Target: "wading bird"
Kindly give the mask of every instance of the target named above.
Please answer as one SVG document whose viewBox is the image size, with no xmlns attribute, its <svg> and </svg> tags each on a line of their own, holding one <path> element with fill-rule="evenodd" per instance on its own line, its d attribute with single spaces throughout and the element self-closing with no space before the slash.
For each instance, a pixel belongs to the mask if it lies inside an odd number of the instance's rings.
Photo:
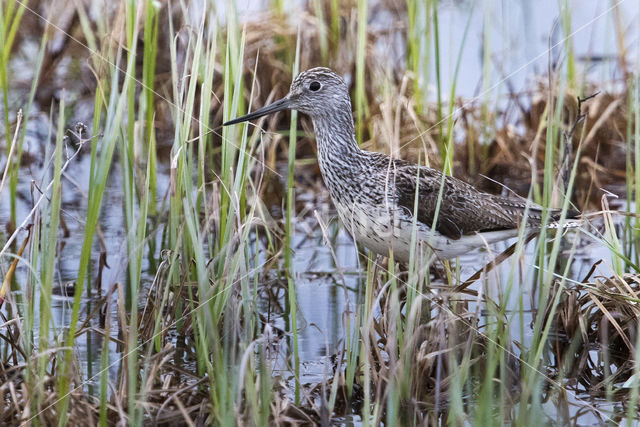
<svg viewBox="0 0 640 427">
<path fill-rule="evenodd" d="M 408 263 L 411 251 L 412 233 L 415 227 L 417 245 L 423 250 L 430 248 L 439 258 L 446 259 L 456 257 L 478 247 L 512 238 L 518 235 L 520 223 L 525 222 L 529 232 L 539 230 L 543 223 L 542 207 L 524 199 L 514 199 L 486 193 L 460 180 L 429 167 L 416 165 L 381 153 L 362 150 L 357 144 L 348 87 L 340 76 L 327 68 L 318 67 L 300 73 L 292 82 L 289 93 L 283 98 L 254 112 L 224 123 L 228 125 L 251 120 L 283 110 L 297 110 L 311 117 L 317 141 L 319 165 L 323 179 L 343 224 L 359 243 L 376 253 L 388 256 L 392 249 L 395 260 Z M 549 228 L 557 228 L 560 211 L 551 210 Z M 578 212 L 569 212 L 568 217 L 573 219 Z M 562 226 L 575 226 L 575 222 L 568 222 Z"/>
</svg>

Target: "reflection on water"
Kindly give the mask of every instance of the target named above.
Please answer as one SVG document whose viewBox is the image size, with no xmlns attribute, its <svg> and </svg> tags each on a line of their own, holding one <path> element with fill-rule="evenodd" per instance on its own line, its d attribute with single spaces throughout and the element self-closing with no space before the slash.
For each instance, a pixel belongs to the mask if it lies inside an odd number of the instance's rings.
<svg viewBox="0 0 640 427">
<path fill-rule="evenodd" d="M 520 93 L 547 74 L 550 67 L 566 67 L 570 46 L 589 79 L 599 83 L 601 91 L 612 90 L 611 82 L 624 76 L 621 69 L 617 42 L 616 19 L 620 19 L 629 24 L 624 26 L 626 32 L 624 36 L 628 43 L 640 37 L 640 26 L 630 24 L 640 19 L 640 6 L 637 2 L 627 1 L 606 2 L 597 0 L 569 1 L 571 25 L 570 32 L 570 43 L 566 43 L 567 36 L 563 29 L 561 5 L 565 2 L 553 0 L 521 1 L 458 1 L 443 2 L 439 8 L 441 71 L 440 78 L 444 96 L 448 96 L 455 79 L 455 67 L 467 24 L 469 29 L 460 58 L 461 67 L 455 83 L 457 94 L 467 98 L 479 95 L 481 100 L 486 96 L 494 100 L 511 92 Z M 630 65 L 636 63 L 640 54 L 636 43 L 625 52 Z M 431 61 L 429 72 L 422 74 L 430 76 L 430 84 L 436 84 L 435 62 Z M 420 46 L 426 51 L 430 46 Z"/>
</svg>

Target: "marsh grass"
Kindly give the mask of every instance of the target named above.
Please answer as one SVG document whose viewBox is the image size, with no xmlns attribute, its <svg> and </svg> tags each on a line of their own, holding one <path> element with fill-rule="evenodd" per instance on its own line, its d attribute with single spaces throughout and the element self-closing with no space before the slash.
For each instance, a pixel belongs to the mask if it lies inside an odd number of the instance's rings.
<svg viewBox="0 0 640 427">
<path fill-rule="evenodd" d="M 571 39 L 565 40 L 566 62 L 551 71 L 549 83 L 530 92 L 518 132 L 500 127 L 490 94 L 483 93 L 480 104 L 454 100 L 474 8 L 470 8 L 450 87 L 444 87 L 438 2 L 407 1 L 405 9 L 367 2 L 311 2 L 309 10 L 295 11 L 302 24 L 291 22 L 285 2 L 275 0 L 261 22 L 242 22 L 234 1 L 220 8 L 190 3 L 125 2 L 98 17 L 79 6 L 75 25 L 86 54 L 62 52 L 90 69 L 92 120 L 88 135 L 82 125 L 69 130 L 73 107 L 64 96 L 45 107 L 34 103 L 52 27 L 45 25 L 21 31 L 18 25 L 29 9 L 19 2 L 2 2 L 0 75 L 7 151 L 5 170 L 9 175 L 9 221 L 18 224 L 1 251 L 4 280 L 15 283 L 3 307 L 0 341 L 0 423 L 67 424 L 248 424 L 331 423 L 340 417 L 371 425 L 534 423 L 549 419 L 547 402 L 557 402 L 559 419 L 568 423 L 574 415 L 565 406 L 573 404 L 611 422 L 635 422 L 638 394 L 638 263 L 640 113 L 637 76 L 629 73 L 624 92 L 598 96 L 581 107 L 574 94 L 581 86 L 582 98 L 594 92 L 582 79 Z M 584 278 L 575 277 L 575 260 L 582 240 L 546 230 L 530 245 L 524 227 L 502 271 L 487 264 L 479 280 L 469 284 L 460 263 L 441 262 L 418 249 L 414 222 L 413 249 L 408 266 L 360 250 L 359 288 L 352 300 L 336 252 L 331 252 L 344 288 L 343 339 L 337 349 L 327 351 L 325 377 L 320 383 L 306 384 L 299 334 L 305 324 L 298 298 L 294 243 L 299 216 L 296 154 L 314 155 L 306 119 L 284 114 L 251 124 L 220 128 L 221 123 L 283 95 L 299 70 L 320 64 L 351 72 L 358 141 L 467 178 L 480 171 L 499 181 L 512 178 L 522 195 L 549 208 L 562 209 L 561 224 L 575 203 L 582 209 L 599 203 L 595 221 L 579 231 L 609 251 L 609 259 L 598 261 Z M 27 218 L 17 218 L 18 185 L 31 177 L 22 163 L 23 144 L 34 109 L 48 108 L 50 127 Z M 23 120 L 11 122 L 13 92 L 20 91 L 8 73 L 18 44 L 34 40 L 38 47 Z M 406 61 L 392 65 L 375 43 L 395 34 L 376 34 L 371 19 L 381 8 L 409 25 L 395 30 L 407 44 Z M 74 250 L 68 239 L 80 239 L 69 320 L 61 323 L 54 308 L 62 259 Z M 65 201 L 84 152 L 88 155 L 87 195 L 82 199 L 81 235 L 66 236 L 70 207 Z M 123 219 L 120 248 L 108 247 L 102 233 L 110 200 L 104 195 L 118 169 Z M 598 187 L 622 177 L 627 185 L 628 217 L 622 226 Z M 284 194 L 284 214 L 264 204 L 273 187 Z M 562 30 L 569 36 L 572 26 L 569 2 L 562 2 Z M 492 58 L 484 53 L 482 87 L 489 90 Z M 617 158 L 611 135 L 624 137 L 625 159 Z M 314 214 L 325 241 L 332 242 L 324 217 Z M 376 122 L 382 122 L 393 143 L 378 140 Z M 593 274 L 605 262 L 611 264 L 610 278 Z M 83 362 L 82 343 L 97 363 Z M 427 89 L 434 64 L 435 98 Z M 598 398 L 616 407 L 612 412 L 598 406 Z M 264 311 L 265 300 L 284 326 Z M 8 253 L 20 241 L 27 252 Z M 494 34 L 486 29 L 484 38 L 487 49 Z M 385 76 L 377 84 L 367 84 L 373 76 Z"/>
<path fill-rule="evenodd" d="M 17 1 L 9 1 L 0 5 L 0 45 L 3 47 L 0 51 L 0 87 L 2 88 L 3 108 L 3 123 L 6 136 L 10 134 L 10 114 L 12 110 L 9 105 L 10 79 L 8 74 L 11 57 L 11 51 L 14 47 L 16 36 L 18 32 L 19 26 L 26 9 L 22 3 Z M 16 206 L 15 202 L 18 180 L 18 172 L 20 165 L 20 155 L 22 144 L 20 143 L 16 151 L 18 153 L 8 165 L 10 180 L 10 218 L 12 223 L 15 224 L 17 220 L 16 215 Z M 12 146 L 7 143 L 7 155 Z M 8 155 L 7 159 L 12 159 Z M 42 40 L 46 40 L 45 36 Z"/>
</svg>

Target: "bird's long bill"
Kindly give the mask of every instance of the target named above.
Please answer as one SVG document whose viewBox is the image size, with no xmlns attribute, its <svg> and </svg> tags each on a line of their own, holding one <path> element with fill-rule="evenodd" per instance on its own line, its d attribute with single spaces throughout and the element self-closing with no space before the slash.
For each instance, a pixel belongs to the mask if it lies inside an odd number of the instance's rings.
<svg viewBox="0 0 640 427">
<path fill-rule="evenodd" d="M 242 122 L 251 120 L 270 114 L 280 111 L 288 109 L 290 105 L 290 102 L 288 98 L 283 98 L 253 112 L 235 119 L 228 121 L 223 124 L 224 126 L 231 125 Z"/>
</svg>

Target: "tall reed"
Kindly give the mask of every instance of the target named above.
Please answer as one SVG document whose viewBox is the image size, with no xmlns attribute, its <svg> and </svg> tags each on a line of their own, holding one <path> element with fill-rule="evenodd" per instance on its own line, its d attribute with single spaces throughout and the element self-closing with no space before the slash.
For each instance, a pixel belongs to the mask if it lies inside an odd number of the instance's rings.
<svg viewBox="0 0 640 427">
<path fill-rule="evenodd" d="M 10 116 L 9 93 L 11 81 L 8 71 L 11 51 L 14 45 L 15 38 L 21 21 L 26 9 L 25 4 L 19 1 L 12 0 L 0 4 L 0 87 L 2 90 L 4 130 L 6 135 L 10 135 Z M 16 200 L 18 179 L 19 161 L 20 157 L 19 155 L 13 159 L 16 160 L 10 168 L 10 218 L 12 223 L 16 224 L 17 220 L 16 213 Z M 7 144 L 7 154 L 10 148 L 10 144 Z M 21 151 L 21 144 L 17 151 Z"/>
</svg>

